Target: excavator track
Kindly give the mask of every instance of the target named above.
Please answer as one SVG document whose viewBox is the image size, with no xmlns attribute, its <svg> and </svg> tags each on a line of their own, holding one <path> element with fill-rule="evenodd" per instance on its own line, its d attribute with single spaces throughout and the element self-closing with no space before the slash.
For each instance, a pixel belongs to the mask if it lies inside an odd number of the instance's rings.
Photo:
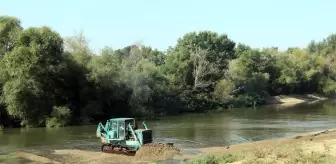
<svg viewBox="0 0 336 164">
<path fill-rule="evenodd" d="M 118 154 L 130 156 L 134 156 L 136 153 L 137 152 L 130 149 L 127 147 L 122 146 L 120 145 L 104 144 L 103 144 L 101 148 L 101 149 L 103 153 Z"/>
</svg>

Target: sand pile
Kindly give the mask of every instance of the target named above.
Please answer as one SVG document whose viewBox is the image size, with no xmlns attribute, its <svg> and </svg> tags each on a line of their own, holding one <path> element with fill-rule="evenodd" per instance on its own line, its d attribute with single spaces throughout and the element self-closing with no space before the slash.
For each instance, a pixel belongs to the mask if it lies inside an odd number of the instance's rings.
<svg viewBox="0 0 336 164">
<path fill-rule="evenodd" d="M 180 155 L 182 154 L 180 150 L 177 148 L 167 144 L 163 143 L 150 143 L 142 146 L 136 153 L 135 157 L 139 159 L 154 160 L 162 160 L 166 159 L 171 158 L 175 155 Z"/>
</svg>

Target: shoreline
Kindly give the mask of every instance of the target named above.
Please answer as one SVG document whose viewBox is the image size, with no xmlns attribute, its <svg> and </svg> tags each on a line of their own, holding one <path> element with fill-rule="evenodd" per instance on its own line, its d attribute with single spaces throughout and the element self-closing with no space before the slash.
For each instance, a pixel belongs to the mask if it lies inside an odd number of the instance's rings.
<svg viewBox="0 0 336 164">
<path fill-rule="evenodd" d="M 231 144 L 233 145 L 223 146 L 218 146 L 202 148 L 197 149 L 202 151 L 200 152 L 210 152 L 207 150 L 214 149 L 223 149 L 223 148 L 227 149 L 228 147 L 229 146 L 230 148 L 235 147 L 239 147 L 252 145 L 266 143 L 277 142 L 281 142 L 286 141 L 290 139 L 296 139 L 308 137 L 312 136 L 316 136 L 330 132 L 335 133 L 336 135 L 336 128 L 334 129 L 329 129 L 325 130 L 308 132 L 304 133 L 300 133 L 296 135 L 291 135 L 293 136 L 279 138 L 273 139 L 267 139 L 258 141 L 254 141 L 245 143 Z"/>
<path fill-rule="evenodd" d="M 336 161 L 336 129 L 326 129 L 328 130 L 314 131 L 305 133 L 301 133 L 293 136 L 275 139 L 270 139 L 245 143 L 236 144 L 227 146 L 223 146 L 202 148 L 197 149 L 201 153 L 194 155 L 186 155 L 174 158 L 182 161 L 203 161 L 208 159 L 214 160 L 216 159 L 220 161 L 224 157 L 228 156 L 232 157 L 233 156 L 237 158 L 232 163 L 253 163 L 257 161 L 262 162 L 271 162 L 268 160 L 274 161 L 274 163 L 280 163 L 293 160 L 297 160 L 295 155 L 302 156 L 304 162 L 310 162 L 315 159 L 308 158 L 312 154 L 318 154 L 316 159 L 327 157 L 329 157 L 324 160 L 330 161 Z M 286 153 L 285 157 L 278 157 L 284 155 L 280 153 Z M 245 156 L 239 156 L 243 154 Z"/>
<path fill-rule="evenodd" d="M 267 98 L 266 97 L 266 101 L 265 105 L 277 105 L 284 106 L 297 105 L 303 103 L 314 103 L 329 99 L 329 97 L 324 96 L 317 94 L 291 94 L 289 95 L 285 95 L 271 96 Z"/>
<path fill-rule="evenodd" d="M 150 151 L 151 156 L 127 156 L 101 153 L 101 152 L 83 150 L 73 149 L 54 150 L 53 153 L 47 154 L 34 154 L 26 152 L 16 152 L 14 156 L 41 163 L 78 163 L 89 164 L 105 162 L 106 163 L 156 163 L 166 162 L 177 163 L 188 163 L 192 162 L 199 163 L 207 163 L 206 160 L 226 160 L 222 163 L 234 163 L 236 164 L 260 162 L 278 163 L 294 160 L 298 163 L 308 163 L 315 159 L 336 161 L 336 129 L 328 129 L 326 130 L 314 131 L 277 139 L 270 139 L 237 144 L 226 146 L 199 148 L 194 148 L 200 152 L 194 155 L 186 154 L 181 150 L 180 154 L 166 156 L 167 152 L 161 152 L 156 155 L 155 151 Z M 304 160 L 298 162 L 296 160 Z M 273 162 L 268 161 L 273 159 Z"/>
</svg>

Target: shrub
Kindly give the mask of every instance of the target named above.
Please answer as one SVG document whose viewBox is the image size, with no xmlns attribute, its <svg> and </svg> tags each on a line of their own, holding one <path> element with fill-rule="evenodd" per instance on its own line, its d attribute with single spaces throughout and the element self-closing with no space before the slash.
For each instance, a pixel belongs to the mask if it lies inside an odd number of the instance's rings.
<svg viewBox="0 0 336 164">
<path fill-rule="evenodd" d="M 71 112 L 69 108 L 67 107 L 62 106 L 60 107 L 53 107 L 53 110 L 50 117 L 46 119 L 46 126 L 50 128 L 51 127 L 62 127 L 68 125 L 68 124 L 70 121 L 71 116 Z"/>
</svg>

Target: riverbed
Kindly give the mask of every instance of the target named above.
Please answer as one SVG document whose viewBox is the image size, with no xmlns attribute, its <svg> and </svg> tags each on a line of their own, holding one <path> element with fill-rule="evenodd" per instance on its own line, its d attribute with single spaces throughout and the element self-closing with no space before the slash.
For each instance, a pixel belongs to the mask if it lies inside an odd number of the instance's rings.
<svg viewBox="0 0 336 164">
<path fill-rule="evenodd" d="M 278 106 L 267 106 L 255 108 L 247 108 L 233 109 L 229 111 L 214 111 L 205 113 L 191 114 L 186 114 L 178 116 L 163 117 L 156 120 L 146 121 L 147 126 L 153 130 L 153 136 L 155 141 L 160 142 L 173 142 L 175 146 L 187 152 L 191 153 L 196 149 L 217 146 L 224 146 L 268 139 L 282 138 L 308 132 L 332 129 L 336 127 L 336 100 L 329 100 L 312 104 L 306 103 L 288 107 Z M 95 135 L 96 125 L 81 126 L 51 129 L 43 128 L 19 129 L 6 129 L 0 133 L 0 154 L 8 154 L 13 152 L 22 151 L 38 154 L 47 154 L 53 150 L 62 149 L 75 149 L 91 151 L 100 151 L 100 142 Z"/>
</svg>

